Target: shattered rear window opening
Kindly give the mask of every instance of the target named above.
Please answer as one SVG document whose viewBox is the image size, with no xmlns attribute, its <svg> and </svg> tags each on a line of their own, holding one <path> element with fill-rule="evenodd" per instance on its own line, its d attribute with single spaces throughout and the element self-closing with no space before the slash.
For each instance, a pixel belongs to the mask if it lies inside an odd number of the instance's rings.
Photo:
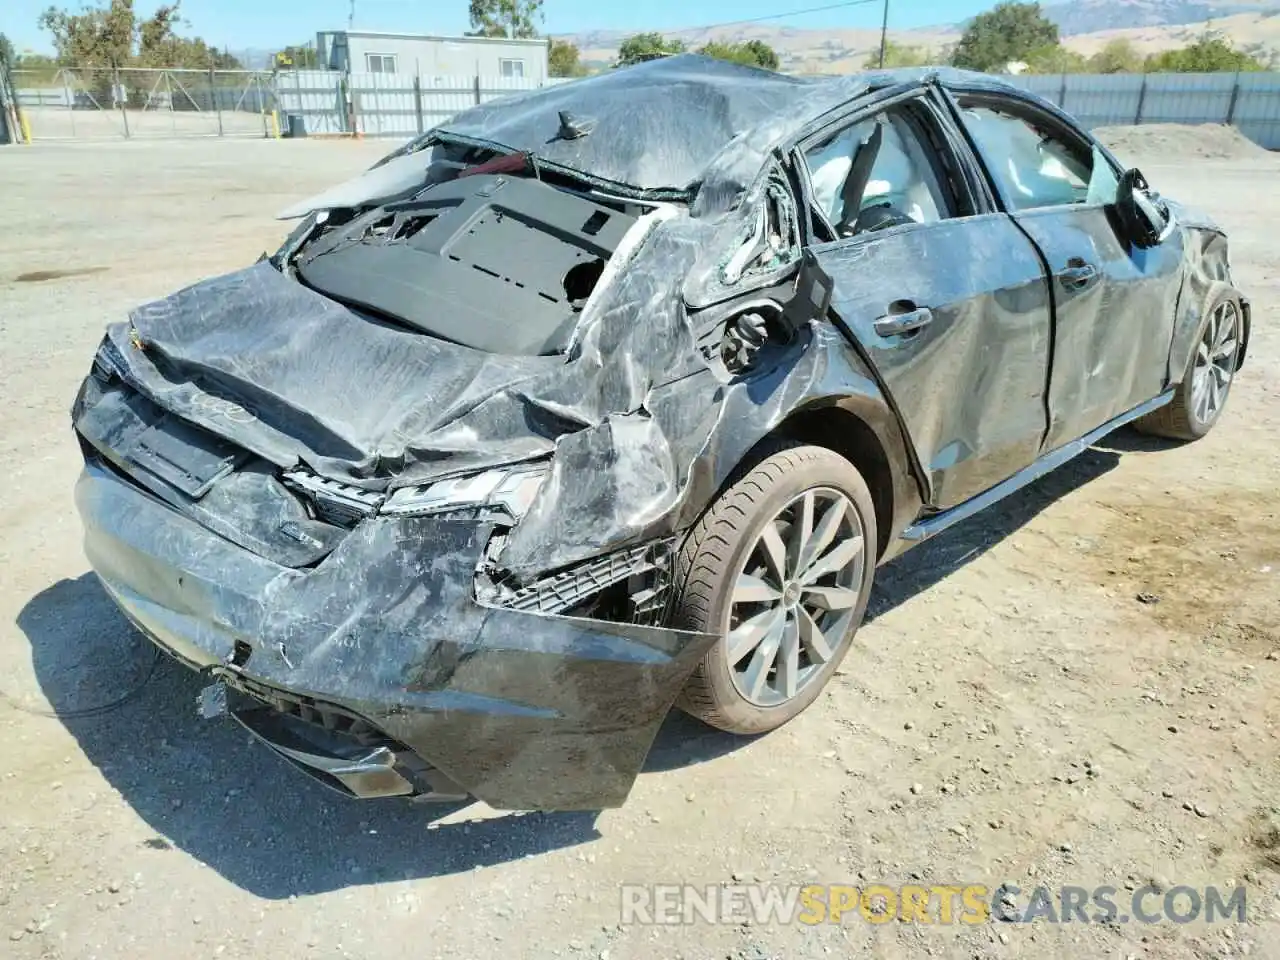
<svg viewBox="0 0 1280 960">
<path fill-rule="evenodd" d="M 582 312 L 616 248 L 638 219 L 634 214 L 523 176 L 479 174 L 438 183 L 415 198 L 378 207 L 313 240 L 301 250 L 296 263 L 298 277 L 312 289 L 349 306 L 367 309 L 439 338 L 489 353 L 542 356 L 564 354 Z"/>
</svg>

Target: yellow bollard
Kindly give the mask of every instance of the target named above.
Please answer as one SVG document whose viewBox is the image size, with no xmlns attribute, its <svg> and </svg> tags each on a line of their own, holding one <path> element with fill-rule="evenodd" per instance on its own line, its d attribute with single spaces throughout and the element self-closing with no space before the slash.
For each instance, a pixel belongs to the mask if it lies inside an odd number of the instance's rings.
<svg viewBox="0 0 1280 960">
<path fill-rule="evenodd" d="M 18 111 L 18 116 L 21 135 L 24 143 L 30 145 L 33 141 L 29 121 L 24 111 Z"/>
<path fill-rule="evenodd" d="M 271 120 L 273 135 L 274 139 L 281 139 L 281 136 L 278 111 L 271 111 Z"/>
</svg>

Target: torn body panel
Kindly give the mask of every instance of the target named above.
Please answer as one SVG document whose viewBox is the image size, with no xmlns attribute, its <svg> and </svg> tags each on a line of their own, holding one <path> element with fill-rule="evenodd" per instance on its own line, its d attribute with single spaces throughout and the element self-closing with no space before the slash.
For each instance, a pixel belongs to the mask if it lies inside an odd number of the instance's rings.
<svg viewBox="0 0 1280 960">
<path fill-rule="evenodd" d="M 440 778 L 496 806 L 555 809 L 620 804 L 639 769 L 660 719 L 714 638 L 663 629 L 662 545 L 692 524 L 751 450 L 799 411 L 858 407 L 899 463 L 902 440 L 872 376 L 848 343 L 811 304 L 740 373 L 732 375 L 699 348 L 741 308 L 763 306 L 755 293 L 703 315 L 686 310 L 678 286 L 701 252 L 707 227 L 675 212 L 651 215 L 625 269 L 598 285 L 563 356 L 499 356 L 395 326 L 308 289 L 266 263 L 183 291 L 112 328 L 74 416 L 91 461 L 78 492 L 90 561 L 119 606 L 157 643 L 251 698 L 293 712 L 287 722 L 257 714 L 242 718 L 295 764 L 323 749 L 297 728 L 297 712 L 356 717 L 384 739 L 328 754 L 323 775 L 352 791 L 447 793 Z M 388 516 L 400 495 L 494 467 L 544 463 L 547 475 L 525 510 L 498 529 L 469 512 L 453 518 Z M 231 446 L 239 468 L 206 490 L 171 491 L 130 453 L 136 433 L 183 423 Z M 240 515 L 246 507 L 214 498 L 253 464 L 277 501 L 311 526 L 275 530 L 276 512 L 255 527 Z M 311 555 L 263 547 L 264 534 L 310 537 Z M 890 496 L 906 525 L 913 500 Z M 797 298 L 795 281 L 779 285 L 778 296 Z M 413 757 L 430 768 L 415 780 Z"/>
<path fill-rule="evenodd" d="M 792 322 L 805 328 L 745 375 L 731 376 L 698 351 L 703 333 L 725 323 L 725 312 L 690 312 L 683 303 L 680 287 L 724 222 L 737 223 L 744 243 L 774 181 L 766 175 L 741 209 L 712 224 L 672 211 L 640 218 L 645 230 L 633 248 L 623 236 L 628 266 L 602 278 L 579 315 L 563 355 L 503 356 L 388 324 L 291 280 L 267 263 L 197 285 L 133 313 L 131 323 L 112 326 L 102 352 L 108 372 L 153 403 L 283 469 L 297 468 L 371 492 L 384 492 L 515 463 L 550 458 L 551 474 L 504 549 L 504 564 L 523 580 L 687 527 L 743 457 L 797 408 L 839 389 L 834 384 L 818 389 L 828 364 L 848 367 L 843 345 L 812 304 Z M 766 242 L 743 267 L 740 297 L 796 268 L 799 257 Z M 784 242 L 795 236 L 784 220 L 795 216 L 774 200 L 768 229 Z"/>
<path fill-rule="evenodd" d="M 1220 292 L 1229 291 L 1240 297 L 1230 273 L 1229 246 L 1227 238 L 1213 222 L 1180 207 L 1175 207 L 1175 214 L 1185 229 L 1183 280 L 1177 315 L 1174 325 L 1166 375 L 1170 384 L 1180 384 L 1190 366 L 1200 328 L 1209 307 Z M 1244 332 L 1237 360 L 1241 365 L 1246 359 L 1251 320 L 1248 302 L 1242 298 Z"/>
<path fill-rule="evenodd" d="M 714 638 L 655 627 L 574 619 L 478 605 L 472 597 L 472 576 L 490 531 L 465 518 L 381 519 L 359 525 L 328 558 L 309 570 L 288 569 L 242 549 L 171 510 L 104 467 L 89 464 L 77 486 L 77 504 L 85 521 L 87 555 L 114 600 L 146 634 L 189 665 L 215 676 L 230 674 L 233 686 L 292 694 L 344 708 L 429 763 L 477 797 L 499 808 L 595 808 L 621 804 L 680 685 Z"/>
</svg>

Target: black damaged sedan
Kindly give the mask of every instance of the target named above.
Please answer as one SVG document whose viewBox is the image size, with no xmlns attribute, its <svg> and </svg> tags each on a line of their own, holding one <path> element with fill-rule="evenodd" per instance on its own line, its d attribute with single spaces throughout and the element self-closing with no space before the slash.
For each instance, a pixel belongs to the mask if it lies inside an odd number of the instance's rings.
<svg viewBox="0 0 1280 960">
<path fill-rule="evenodd" d="M 673 703 L 728 732 L 768 732 L 810 705 L 852 648 L 877 566 L 1009 494 L 1124 424 L 1185 441 L 1204 436 L 1220 417 L 1248 344 L 1250 307 L 1230 279 L 1226 239 L 1214 223 L 1160 196 L 1053 105 L 988 77 L 939 70 L 806 81 L 683 55 L 470 109 L 391 155 L 363 175 L 286 213 L 301 221 L 279 251 L 247 269 L 189 287 L 110 326 L 72 410 L 86 465 L 76 488 L 89 560 L 112 598 L 145 636 L 209 680 L 199 709 L 232 716 L 297 766 L 352 796 L 476 797 L 502 809 L 600 808 L 622 803 Z"/>
</svg>

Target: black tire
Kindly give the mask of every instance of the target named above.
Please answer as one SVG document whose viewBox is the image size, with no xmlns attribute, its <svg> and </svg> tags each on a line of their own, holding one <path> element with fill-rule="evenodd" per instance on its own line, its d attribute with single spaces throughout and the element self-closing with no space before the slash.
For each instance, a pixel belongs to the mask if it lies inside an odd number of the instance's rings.
<svg viewBox="0 0 1280 960">
<path fill-rule="evenodd" d="M 1202 417 L 1196 412 L 1194 391 L 1195 373 L 1198 363 L 1198 351 L 1215 316 L 1226 305 L 1233 306 L 1236 326 L 1235 339 L 1237 344 L 1234 365 L 1238 367 L 1239 349 L 1244 337 L 1243 314 L 1239 299 L 1232 292 L 1224 290 L 1211 299 L 1194 341 L 1195 345 L 1182 379 L 1170 403 L 1134 422 L 1133 427 L 1141 433 L 1177 440 L 1190 441 L 1202 438 L 1216 425 L 1225 407 L 1234 379 L 1234 368 L 1224 390 L 1221 402 L 1209 415 Z"/>
<path fill-rule="evenodd" d="M 817 698 L 850 648 L 866 609 L 874 575 L 878 535 L 873 499 L 864 478 L 848 460 L 826 448 L 785 441 L 774 447 L 719 495 L 687 537 L 676 560 L 677 596 L 672 624 L 681 628 L 721 634 L 721 639 L 698 664 L 677 701 L 677 706 L 712 726 L 735 734 L 758 734 L 777 728 L 799 714 Z M 857 579 L 858 598 L 845 636 L 829 638 L 833 657 L 819 666 L 793 698 L 776 705 L 762 706 L 747 699 L 734 683 L 726 639 L 734 584 L 766 525 L 806 492 L 822 490 L 842 492 L 852 505 L 861 524 L 864 544 L 861 576 L 851 572 L 850 579 Z"/>
</svg>

